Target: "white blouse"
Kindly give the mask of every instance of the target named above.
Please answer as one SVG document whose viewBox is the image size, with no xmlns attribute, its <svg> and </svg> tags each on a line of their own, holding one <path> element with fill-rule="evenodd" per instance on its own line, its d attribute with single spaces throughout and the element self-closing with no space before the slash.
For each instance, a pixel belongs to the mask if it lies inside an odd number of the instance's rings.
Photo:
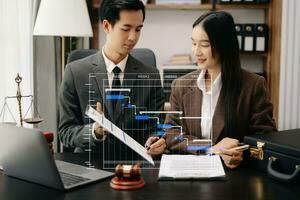
<svg viewBox="0 0 300 200">
<path fill-rule="evenodd" d="M 198 87 L 202 92 L 203 97 L 202 100 L 201 120 L 201 124 L 202 138 L 207 139 L 212 139 L 211 130 L 212 125 L 212 121 L 214 114 L 215 109 L 220 93 L 222 87 L 221 74 L 220 72 L 212 84 L 210 91 L 206 91 L 205 82 L 205 76 L 206 70 L 202 70 L 197 80 L 197 83 Z"/>
</svg>

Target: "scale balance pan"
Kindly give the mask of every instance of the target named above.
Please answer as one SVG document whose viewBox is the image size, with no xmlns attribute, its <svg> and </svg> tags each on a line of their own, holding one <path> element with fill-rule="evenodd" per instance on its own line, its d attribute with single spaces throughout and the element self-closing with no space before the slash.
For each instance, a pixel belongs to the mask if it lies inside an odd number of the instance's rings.
<svg viewBox="0 0 300 200">
<path fill-rule="evenodd" d="M 37 124 L 43 121 L 43 119 L 38 117 L 33 117 L 35 118 L 27 118 L 23 120 L 25 122 L 29 124 Z"/>
</svg>

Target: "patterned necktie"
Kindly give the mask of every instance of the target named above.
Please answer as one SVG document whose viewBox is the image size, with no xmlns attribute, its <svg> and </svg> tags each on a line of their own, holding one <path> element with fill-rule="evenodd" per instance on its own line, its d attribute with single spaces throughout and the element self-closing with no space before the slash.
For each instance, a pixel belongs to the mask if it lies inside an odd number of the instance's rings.
<svg viewBox="0 0 300 200">
<path fill-rule="evenodd" d="M 119 88 L 121 87 L 120 74 L 121 70 L 117 65 L 113 70 L 114 75 L 112 84 L 112 88 L 115 89 Z M 116 99 L 112 100 L 112 102 L 113 109 L 114 111 L 118 100 Z M 115 95 L 119 95 L 119 91 L 113 91 L 112 94 Z"/>
</svg>

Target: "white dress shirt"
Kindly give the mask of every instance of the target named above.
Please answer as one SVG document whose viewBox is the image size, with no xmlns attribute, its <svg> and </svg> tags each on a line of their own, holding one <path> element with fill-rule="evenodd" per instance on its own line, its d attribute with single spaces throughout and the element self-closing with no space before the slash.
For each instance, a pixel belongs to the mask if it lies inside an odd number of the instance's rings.
<svg viewBox="0 0 300 200">
<path fill-rule="evenodd" d="M 199 88 L 202 92 L 202 97 L 203 95 L 202 101 L 201 120 L 201 124 L 202 138 L 208 139 L 212 139 L 211 132 L 212 123 L 212 119 L 214 115 L 215 108 L 219 97 L 222 86 L 221 76 L 220 72 L 214 81 L 209 91 L 206 90 L 205 83 L 205 78 L 206 70 L 202 70 L 197 80 L 197 84 Z"/>
<path fill-rule="evenodd" d="M 102 56 L 103 56 L 106 67 L 108 78 L 109 86 L 111 89 L 114 76 L 113 70 L 117 65 L 121 70 L 121 71 L 119 75 L 119 78 L 121 82 L 121 84 L 123 83 L 124 75 L 124 73 L 126 65 L 128 59 L 128 55 L 122 60 L 117 64 L 115 64 L 106 56 L 104 50 L 104 46 L 102 49 Z M 105 134 L 104 137 L 100 139 L 97 138 L 94 131 L 95 131 L 95 124 L 97 123 L 93 123 L 92 130 L 92 137 L 97 141 L 101 141 L 105 140 L 106 136 Z M 102 106 L 103 108 L 103 105 Z"/>
<path fill-rule="evenodd" d="M 102 53 L 106 67 L 108 78 L 109 86 L 111 89 L 114 76 L 113 70 L 117 65 L 121 70 L 119 77 L 122 85 L 124 77 L 124 73 L 126 65 L 128 59 L 128 55 L 122 60 L 117 64 L 115 64 L 110 60 L 107 57 L 104 52 L 104 46 L 102 49 Z"/>
</svg>

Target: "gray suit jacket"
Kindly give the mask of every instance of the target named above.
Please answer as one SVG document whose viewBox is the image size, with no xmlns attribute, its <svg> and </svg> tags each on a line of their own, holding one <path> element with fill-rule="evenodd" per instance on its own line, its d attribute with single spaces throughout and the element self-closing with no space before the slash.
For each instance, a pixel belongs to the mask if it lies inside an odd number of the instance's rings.
<svg viewBox="0 0 300 200">
<path fill-rule="evenodd" d="M 266 86 L 266 82 L 263 77 L 243 70 L 242 77 L 243 75 L 243 81 L 237 107 L 237 128 L 235 138 L 242 141 L 245 135 L 248 135 L 260 132 L 267 132 L 276 131 L 276 125 L 273 116 L 273 106 L 270 101 Z M 196 117 L 201 117 L 202 97 L 202 93 L 197 84 L 197 79 L 201 71 L 200 69 L 173 81 L 172 86 L 172 90 L 170 98 L 171 110 L 176 111 L 183 111 L 183 116 Z M 173 114 L 167 114 L 165 123 L 171 124 L 175 126 L 182 126 L 186 137 L 190 139 L 196 139 L 201 138 L 201 120 L 189 119 L 180 120 L 179 117 Z M 218 142 L 226 136 L 223 132 L 225 120 L 224 106 L 219 97 L 212 120 L 212 139 L 213 143 Z M 186 145 L 185 141 L 180 143 L 174 144 L 174 137 L 180 133 L 180 130 L 173 128 L 174 129 L 169 129 L 167 139 L 166 137 L 168 150 L 185 151 Z"/>
<path fill-rule="evenodd" d="M 59 95 L 59 137 L 65 147 L 76 147 L 76 151 L 80 151 L 89 146 L 89 144 L 93 147 L 98 146 L 101 144 L 93 139 L 93 137 L 88 137 L 93 121 L 85 115 L 85 111 L 88 104 L 94 105 L 98 102 L 102 103 L 102 108 L 106 117 L 128 133 L 142 145 L 148 137 L 151 131 L 155 131 L 155 121 L 147 122 L 138 122 L 134 120 L 134 114 L 132 109 L 120 109 L 124 105 L 124 101 L 118 101 L 114 114 L 110 100 L 106 100 L 104 88 L 108 88 L 108 81 L 105 63 L 101 51 L 97 53 L 88 57 L 69 63 L 66 68 Z M 131 97 L 131 104 L 143 109 L 152 110 L 162 110 L 164 101 L 159 73 L 157 69 L 153 67 L 146 66 L 131 56 L 129 55 L 125 69 L 122 87 L 131 89 L 130 93 L 124 94 Z M 107 140 L 114 145 L 117 141 L 112 136 L 108 136 Z M 129 131 L 129 129 L 145 129 L 138 131 Z M 123 145 L 119 145 L 120 147 L 116 151 L 121 150 Z"/>
</svg>

